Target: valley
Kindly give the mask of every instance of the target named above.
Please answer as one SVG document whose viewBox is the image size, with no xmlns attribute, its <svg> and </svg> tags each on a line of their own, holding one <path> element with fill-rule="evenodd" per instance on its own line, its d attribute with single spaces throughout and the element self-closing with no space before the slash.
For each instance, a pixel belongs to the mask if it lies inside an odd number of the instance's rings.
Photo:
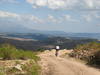
<svg viewBox="0 0 100 75">
<path fill-rule="evenodd" d="M 0 44 L 7 43 L 14 45 L 18 48 L 20 49 L 31 50 L 41 50 L 50 49 L 54 49 L 56 45 L 60 45 L 61 47 L 61 49 L 72 49 L 78 45 L 79 44 L 84 44 L 90 42 L 95 42 L 93 41 L 98 42 L 100 42 L 97 38 L 95 39 L 91 37 L 86 37 L 81 34 L 80 33 L 80 37 L 74 35 L 77 35 L 75 34 L 70 34 L 70 37 L 66 32 L 66 36 L 62 36 L 64 35 L 63 34 L 65 35 L 65 33 L 61 33 L 58 35 L 55 33 L 52 35 L 51 36 L 50 31 L 48 34 L 36 33 L 1 33 L 0 36 Z M 88 36 L 90 36 L 89 33 Z"/>
</svg>

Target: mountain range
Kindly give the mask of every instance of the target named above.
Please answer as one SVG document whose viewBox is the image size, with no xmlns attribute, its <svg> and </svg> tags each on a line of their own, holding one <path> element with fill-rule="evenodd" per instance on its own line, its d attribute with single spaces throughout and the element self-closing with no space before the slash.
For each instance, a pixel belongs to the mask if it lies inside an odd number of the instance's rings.
<svg viewBox="0 0 100 75">
<path fill-rule="evenodd" d="M 23 38 L 34 39 L 33 37 L 35 37 L 35 39 L 41 39 L 45 38 L 43 39 L 50 37 L 55 37 L 53 36 L 58 37 L 64 37 L 74 39 L 86 38 L 90 38 L 99 39 L 100 41 L 100 33 L 76 33 L 72 32 L 74 33 L 70 32 L 59 31 L 55 31 L 41 30 L 37 30 L 28 28 L 21 25 L 16 25 L 18 26 L 14 25 L 10 25 L 6 24 L 8 25 L 4 27 L 3 25 L 0 25 L 0 34 L 5 35 L 8 37 L 19 37 Z M 3 27 L 5 28 L 2 28 Z"/>
</svg>

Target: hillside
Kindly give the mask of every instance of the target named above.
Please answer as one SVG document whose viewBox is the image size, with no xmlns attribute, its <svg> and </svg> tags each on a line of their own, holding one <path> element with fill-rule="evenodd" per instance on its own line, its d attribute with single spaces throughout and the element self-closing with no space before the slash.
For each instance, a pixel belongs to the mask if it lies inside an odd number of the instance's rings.
<svg viewBox="0 0 100 75">
<path fill-rule="evenodd" d="M 98 40 L 94 39 L 73 39 L 62 37 L 44 37 L 43 35 L 43 37 L 39 35 L 38 38 L 40 38 L 40 40 L 36 39 L 38 40 L 25 38 L 18 38 L 14 36 L 15 37 L 9 37 L 1 36 L 0 39 L 0 44 L 7 43 L 9 43 L 16 46 L 16 47 L 20 49 L 31 50 L 46 49 L 50 49 L 55 48 L 55 45 L 60 45 L 62 49 L 68 48 L 66 49 L 71 49 L 78 45 L 78 44 L 82 44 L 94 41 L 96 42 L 100 42 Z M 35 37 L 33 34 L 33 38 Z M 26 36 L 25 34 L 24 36 Z M 27 36 L 28 38 L 28 35 Z"/>
<path fill-rule="evenodd" d="M 89 67 L 86 65 L 77 61 L 73 60 L 72 60 L 69 58 L 63 58 L 59 56 L 60 57 L 55 57 L 55 50 L 51 50 L 53 51 L 46 51 L 39 55 L 41 58 L 41 62 L 40 63 L 42 67 L 42 75 L 100 75 L 100 71 L 96 69 Z M 69 51 L 65 50 L 61 50 L 60 52 L 59 50 L 59 55 L 61 55 L 61 56 L 66 53 L 69 53 Z"/>
<path fill-rule="evenodd" d="M 78 59 L 83 60 L 87 62 L 87 64 L 94 66 L 96 66 L 100 68 L 100 62 L 99 64 L 100 60 L 100 43 L 94 42 L 89 42 L 91 43 L 83 44 L 79 45 L 75 47 L 73 51 L 69 54 L 70 56 Z"/>
<path fill-rule="evenodd" d="M 100 73 L 99 69 L 94 68 L 87 65 L 87 64 L 73 58 L 70 58 L 68 55 L 72 53 L 74 51 L 73 49 L 69 50 L 65 49 L 63 50 L 59 50 L 57 58 L 55 55 L 55 51 L 57 50 L 53 49 L 50 51 L 51 50 L 46 50 L 42 52 L 38 52 L 26 51 L 19 49 L 18 50 L 15 46 L 8 44 L 3 44 L 1 45 L 0 46 L 0 75 L 68 75 L 66 74 L 71 75 L 100 75 Z M 99 44 L 100 46 L 100 44 L 94 43 L 97 45 L 91 47 L 91 49 L 100 47 Z M 94 58 L 93 60 L 95 60 Z"/>
</svg>

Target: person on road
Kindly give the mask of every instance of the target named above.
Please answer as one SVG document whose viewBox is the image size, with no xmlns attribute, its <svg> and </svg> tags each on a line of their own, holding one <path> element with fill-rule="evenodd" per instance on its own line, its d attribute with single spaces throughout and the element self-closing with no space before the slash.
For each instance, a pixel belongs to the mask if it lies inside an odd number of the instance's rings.
<svg viewBox="0 0 100 75">
<path fill-rule="evenodd" d="M 56 58 L 58 56 L 58 52 L 60 48 L 60 46 L 56 46 L 56 50 L 55 54 Z"/>
</svg>

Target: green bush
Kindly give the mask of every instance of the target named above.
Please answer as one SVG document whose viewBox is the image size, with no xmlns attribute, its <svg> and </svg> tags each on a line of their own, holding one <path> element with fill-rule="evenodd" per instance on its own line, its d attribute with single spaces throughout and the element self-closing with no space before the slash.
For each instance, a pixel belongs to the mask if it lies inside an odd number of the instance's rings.
<svg viewBox="0 0 100 75">
<path fill-rule="evenodd" d="M 24 59 L 22 60 L 29 59 L 34 59 L 36 61 L 41 59 L 37 56 L 35 55 L 37 54 L 31 51 L 26 51 L 20 50 L 16 52 L 18 53 L 16 54 L 20 54 L 18 55 L 17 56 L 18 59 Z"/>
<path fill-rule="evenodd" d="M 27 59 L 34 59 L 36 61 L 40 59 L 37 55 L 36 57 L 36 52 L 30 51 L 26 51 L 18 49 L 15 49 L 17 48 L 9 44 L 4 44 L 0 46 L 0 58 L 4 59 L 2 60 L 7 60 L 20 59 L 24 60 Z"/>
<path fill-rule="evenodd" d="M 95 53 L 94 54 L 94 55 L 91 59 L 89 63 L 90 64 L 98 65 L 100 68 L 100 50 Z"/>
<path fill-rule="evenodd" d="M 90 42 L 90 43 L 78 45 L 76 46 L 75 50 L 92 50 L 90 49 L 99 50 L 100 48 L 100 43 L 94 42 Z"/>
<path fill-rule="evenodd" d="M 8 44 L 4 44 L 0 46 L 0 57 L 4 59 L 4 60 L 9 59 L 7 60 L 15 59 L 17 57 L 15 56 L 16 54 L 17 49 L 13 46 Z"/>
</svg>

